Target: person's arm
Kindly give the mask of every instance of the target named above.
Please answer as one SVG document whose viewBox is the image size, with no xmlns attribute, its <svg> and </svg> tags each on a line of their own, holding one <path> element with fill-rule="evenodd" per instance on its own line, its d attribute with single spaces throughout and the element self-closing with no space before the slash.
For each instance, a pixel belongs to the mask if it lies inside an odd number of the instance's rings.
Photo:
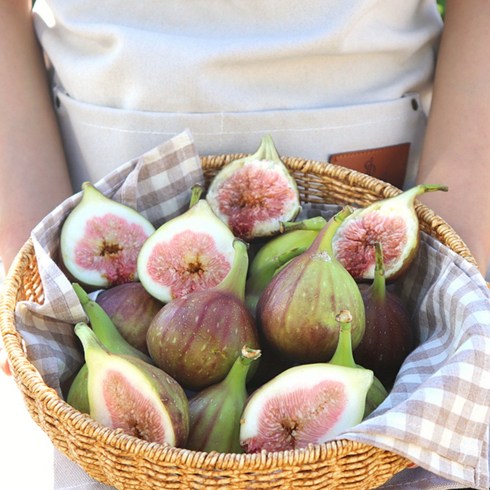
<svg viewBox="0 0 490 490">
<path fill-rule="evenodd" d="M 420 199 L 447 221 L 463 239 L 478 262 L 481 271 L 485 275 L 490 259 L 490 58 L 488 54 L 490 43 L 490 0 L 474 0 L 468 1 L 448 0 L 445 22 L 436 70 L 433 98 L 418 178 L 418 182 L 448 184 L 449 193 L 433 193 L 424 196 Z"/>
<path fill-rule="evenodd" d="M 0 0 L 0 231 L 0 255 L 7 268 L 17 252 L 28 237 L 34 225 L 72 192 L 64 157 L 61 140 L 51 102 L 49 89 L 41 51 L 34 34 L 31 13 L 31 2 L 27 0 Z"/>
</svg>

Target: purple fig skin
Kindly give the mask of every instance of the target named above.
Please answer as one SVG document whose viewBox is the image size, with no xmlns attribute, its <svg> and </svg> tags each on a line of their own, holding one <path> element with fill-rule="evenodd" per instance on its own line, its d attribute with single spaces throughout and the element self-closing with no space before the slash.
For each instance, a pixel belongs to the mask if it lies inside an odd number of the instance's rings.
<svg viewBox="0 0 490 490">
<path fill-rule="evenodd" d="M 394 293 L 386 289 L 385 300 L 377 298 L 371 286 L 367 284 L 361 284 L 360 289 L 365 304 L 366 320 L 365 332 L 363 338 L 358 346 L 354 351 L 356 362 L 364 367 L 373 371 L 375 375 L 387 389 L 391 388 L 398 372 L 407 355 L 415 348 L 415 337 L 410 318 L 409 313 L 400 298 Z"/>
<path fill-rule="evenodd" d="M 150 355 L 157 365 L 173 377 L 186 389 L 199 390 L 223 380 L 244 346 L 255 349 L 259 347 L 257 331 L 254 319 L 246 307 L 244 301 L 235 295 L 222 291 L 208 290 L 195 292 L 166 304 L 155 317 L 150 325 L 147 335 L 147 344 Z"/>
<path fill-rule="evenodd" d="M 304 363 L 323 362 L 334 354 L 338 341 L 339 332 L 336 317 L 338 310 L 349 310 L 353 317 L 351 334 L 353 347 L 358 347 L 364 332 L 364 307 L 358 286 L 352 277 L 334 257 L 328 244 L 339 220 L 343 219 L 348 210 L 343 210 L 343 215 L 330 221 L 319 234 L 308 250 L 288 263 L 271 281 L 264 290 L 257 305 L 256 316 L 259 327 L 268 343 L 279 353 L 293 362 Z"/>
<path fill-rule="evenodd" d="M 109 316 L 125 340 L 134 347 L 148 355 L 148 351 L 146 341 L 146 336 L 150 323 L 163 306 L 164 304 L 149 294 L 139 282 L 132 282 L 119 285 L 103 291 L 97 296 L 96 301 L 105 311 Z"/>
</svg>

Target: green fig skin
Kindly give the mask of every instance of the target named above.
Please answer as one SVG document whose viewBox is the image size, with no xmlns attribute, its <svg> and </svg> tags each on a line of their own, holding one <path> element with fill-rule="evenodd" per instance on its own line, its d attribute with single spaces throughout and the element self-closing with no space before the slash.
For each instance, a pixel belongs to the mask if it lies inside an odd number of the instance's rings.
<svg viewBox="0 0 490 490">
<path fill-rule="evenodd" d="M 88 397 L 91 417 L 101 424 L 113 428 L 118 428 L 129 434 L 151 442 L 181 447 L 185 445 L 189 431 L 189 423 L 188 400 L 182 387 L 170 376 L 158 368 L 135 357 L 110 353 L 97 338 L 92 330 L 87 324 L 80 322 L 75 327 L 75 333 L 82 342 L 88 371 L 87 383 Z"/>
<path fill-rule="evenodd" d="M 224 380 L 201 391 L 190 400 L 189 405 L 190 427 L 189 436 L 186 447 L 191 450 L 208 452 L 213 451 L 224 453 L 242 453 L 239 436 L 240 430 L 240 419 L 248 394 L 246 387 L 247 374 L 252 363 L 260 357 L 261 351 L 244 347 L 241 353 Z"/>
<path fill-rule="evenodd" d="M 260 248 L 252 261 L 250 265 L 248 277 L 246 285 L 246 302 L 249 309 L 254 316 L 257 304 L 264 289 L 270 282 L 279 269 L 291 260 L 301 254 L 309 248 L 318 234 L 316 230 L 305 230 L 301 229 L 288 232 L 277 236 L 271 239 Z"/>
<path fill-rule="evenodd" d="M 90 414 L 90 408 L 87 385 L 88 381 L 88 366 L 84 363 L 72 381 L 66 397 L 67 403 L 77 410 L 81 412 L 81 413 Z"/>
<path fill-rule="evenodd" d="M 273 278 L 262 294 L 257 305 L 257 323 L 267 341 L 276 351 L 292 361 L 299 363 L 320 362 L 332 356 L 337 346 L 339 332 L 336 317 L 338 310 L 349 309 L 354 317 L 352 328 L 352 346 L 357 347 L 364 333 L 365 323 L 364 306 L 358 285 L 341 264 L 336 260 L 331 251 L 331 239 L 339 223 L 351 212 L 351 208 L 344 208 L 322 229 L 309 249 L 291 261 L 279 272 Z"/>
<path fill-rule="evenodd" d="M 258 335 L 254 319 L 245 305 L 244 294 L 246 275 L 248 265 L 247 246 L 242 240 L 234 240 L 235 256 L 231 270 L 222 282 L 214 288 L 203 291 L 196 291 L 166 304 L 155 317 L 150 325 L 147 335 L 147 344 L 149 353 L 155 364 L 175 378 L 184 388 L 197 391 L 223 380 L 240 353 L 244 345 L 255 349 L 259 348 Z"/>
</svg>

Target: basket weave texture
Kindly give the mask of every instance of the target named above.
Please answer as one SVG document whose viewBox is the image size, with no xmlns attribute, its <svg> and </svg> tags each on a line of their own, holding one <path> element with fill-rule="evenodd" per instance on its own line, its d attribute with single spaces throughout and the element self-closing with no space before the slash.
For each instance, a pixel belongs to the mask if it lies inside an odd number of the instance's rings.
<svg viewBox="0 0 490 490">
<path fill-rule="evenodd" d="M 369 489 L 378 487 L 402 470 L 412 465 L 410 461 L 396 454 L 368 445 L 343 439 L 292 451 L 252 454 L 234 454 L 204 453 L 150 443 L 101 426 L 86 415 L 75 410 L 46 385 L 26 354 L 22 338 L 15 326 L 14 313 L 18 301 L 31 300 L 42 304 L 44 300 L 32 243 L 29 239 L 19 252 L 5 280 L 3 294 L 0 298 L 0 328 L 15 380 L 22 393 L 27 408 L 33 419 L 49 437 L 56 448 L 78 464 L 94 479 L 120 489 L 203 489 L 222 488 L 245 489 L 281 489 L 298 488 L 319 489 Z M 288 157 L 282 159 L 297 181 L 302 203 L 366 205 L 377 200 L 400 194 L 399 189 L 364 174 L 327 163 Z M 416 209 L 422 230 L 436 239 L 473 264 L 475 260 L 466 245 L 447 223 L 422 204 L 416 203 Z M 207 185 L 222 166 L 243 155 L 229 154 L 201 158 Z"/>
</svg>

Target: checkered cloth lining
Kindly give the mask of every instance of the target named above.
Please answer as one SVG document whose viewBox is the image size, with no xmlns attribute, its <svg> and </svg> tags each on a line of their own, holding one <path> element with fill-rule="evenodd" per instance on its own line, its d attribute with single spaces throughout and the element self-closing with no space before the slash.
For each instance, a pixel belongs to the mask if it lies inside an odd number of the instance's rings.
<svg viewBox="0 0 490 490">
<path fill-rule="evenodd" d="M 488 451 L 490 410 L 490 295 L 483 278 L 475 267 L 429 236 L 423 234 L 418 255 L 412 266 L 398 286 L 400 294 L 413 314 L 413 321 L 421 343 L 407 358 L 400 371 L 393 389 L 384 403 L 363 422 L 341 436 L 389 450 L 407 457 L 422 468 L 437 475 L 473 488 L 485 489 L 489 487 Z M 25 340 L 29 358 L 39 371 L 47 384 L 60 392 L 62 383 L 75 373 L 82 363 L 82 357 L 73 333 L 73 324 L 87 319 L 70 283 L 52 259 L 57 253 L 61 223 L 81 197 L 80 192 L 61 204 L 34 229 L 32 235 L 45 295 L 44 305 L 19 301 L 16 312 L 17 327 Z M 138 210 L 157 226 L 184 211 L 188 205 L 190 188 L 194 183 L 203 183 L 203 174 L 190 132 L 186 131 L 140 157 L 120 167 L 95 185 L 105 194 Z M 306 205 L 302 217 L 317 215 L 331 216 L 338 208 L 334 206 Z"/>
</svg>

